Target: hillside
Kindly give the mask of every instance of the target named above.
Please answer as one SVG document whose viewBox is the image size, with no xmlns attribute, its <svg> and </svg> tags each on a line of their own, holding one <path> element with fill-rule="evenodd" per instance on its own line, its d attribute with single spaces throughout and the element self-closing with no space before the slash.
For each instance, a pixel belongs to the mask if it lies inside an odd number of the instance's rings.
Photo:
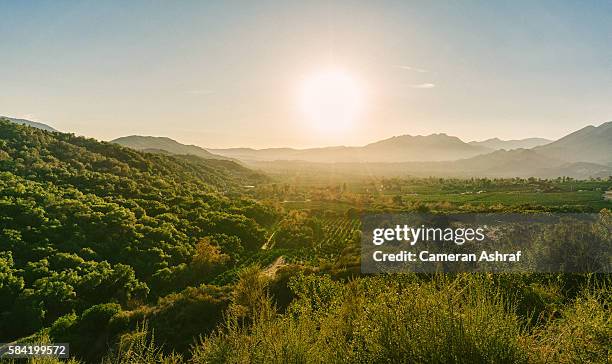
<svg viewBox="0 0 612 364">
<path fill-rule="evenodd" d="M 537 152 L 552 158 L 562 159 L 569 162 L 587 162 L 603 164 L 612 164 L 612 121 L 600 125 L 596 127 L 591 125 L 570 134 L 552 143 L 534 148 Z"/>
<path fill-rule="evenodd" d="M 551 140 L 543 138 L 530 138 L 514 140 L 502 140 L 498 138 L 492 138 L 487 140 L 479 141 L 475 141 L 469 142 L 470 145 L 479 146 L 495 150 L 506 149 L 504 150 L 521 149 L 529 149 L 533 148 L 537 146 L 544 145 L 552 142 Z"/>
<path fill-rule="evenodd" d="M 244 161 L 263 161 L 286 160 L 296 160 L 298 154 L 304 150 L 289 148 L 266 148 L 262 149 L 244 148 L 227 148 L 225 149 L 206 149 L 210 152 L 215 154 L 237 159 Z"/>
<path fill-rule="evenodd" d="M 155 152 L 164 151 L 170 154 L 181 155 L 194 155 L 206 159 L 228 159 L 225 157 L 214 154 L 200 147 L 193 145 L 188 145 L 182 144 L 172 139 L 165 137 L 141 136 L 133 135 L 131 136 L 121 137 L 111 141 L 111 143 L 115 143 L 129 148 L 151 152 Z"/>
<path fill-rule="evenodd" d="M 24 119 L 13 118 L 0 116 L 0 119 L 5 119 L 13 123 L 34 127 L 43 130 L 55 132 L 58 131 L 52 127 L 46 124 L 38 122 L 28 120 Z"/>
<path fill-rule="evenodd" d="M 64 333 L 73 314 L 95 315 L 105 310 L 137 307 L 142 304 L 157 302 L 158 297 L 212 280 L 218 272 L 210 267 L 217 267 L 208 254 L 204 270 L 194 258 L 211 250 L 222 265 L 231 267 L 239 257 L 257 251 L 264 240 L 264 228 L 277 216 L 275 211 L 240 194 L 242 184 L 256 184 L 261 176 L 231 161 L 207 160 L 192 156 L 177 157 L 143 153 L 117 145 L 62 133 L 52 133 L 0 119 L 0 238 L 3 244 L 0 254 L 0 341 L 7 342 L 31 334 L 63 317 Z M 86 357 L 89 343 L 75 346 Z M 87 336 L 79 335 L 71 343 L 87 341 Z M 105 335 L 102 330 L 87 331 L 87 335 Z M 91 342 L 101 342 L 93 336 Z"/>
<path fill-rule="evenodd" d="M 566 176 L 579 179 L 583 179 L 600 177 L 606 178 L 612 174 L 612 168 L 607 166 L 594 163 L 573 163 L 551 157 L 533 150 L 525 149 L 501 150 L 488 154 L 450 163 L 445 166 L 444 170 L 457 176 L 515 177 L 528 177 L 553 178 Z"/>
</svg>

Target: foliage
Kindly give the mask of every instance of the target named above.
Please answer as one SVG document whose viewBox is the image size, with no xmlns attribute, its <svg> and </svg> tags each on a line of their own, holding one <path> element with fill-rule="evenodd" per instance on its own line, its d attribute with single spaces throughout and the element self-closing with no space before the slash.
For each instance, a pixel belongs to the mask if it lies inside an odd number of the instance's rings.
<svg viewBox="0 0 612 364">
<path fill-rule="evenodd" d="M 306 213 L 302 212 L 292 211 L 279 223 L 277 230 L 274 236 L 275 247 L 280 248 L 312 248 L 316 241 L 322 239 L 322 229 L 320 221 L 315 218 L 309 217 Z"/>
<path fill-rule="evenodd" d="M 298 275 L 290 285 L 297 297 L 286 312 L 256 317 L 249 326 L 229 325 L 204 339 L 193 351 L 193 363 L 286 362 L 321 362 L 346 363 L 377 362 L 410 363 L 414 362 L 449 363 L 605 362 L 608 358 L 610 331 L 609 291 L 604 287 L 586 293 L 564 309 L 562 319 L 546 321 L 532 331 L 527 330 L 516 310 L 516 302 L 493 276 L 464 274 L 453 278 L 441 275 L 425 281 L 414 275 L 362 278 L 343 284 L 324 277 Z M 259 300 L 266 300 L 266 294 L 262 291 Z"/>
<path fill-rule="evenodd" d="M 0 339 L 6 341 L 29 334 L 54 322 L 60 317 L 75 312 L 79 315 L 96 304 L 117 303 L 125 310 L 155 300 L 158 296 L 178 291 L 199 281 L 210 280 L 231 257 L 235 263 L 249 251 L 256 251 L 263 242 L 265 232 L 258 222 L 269 224 L 276 220 L 277 211 L 236 193 L 249 177 L 260 177 L 232 161 L 208 161 L 197 158 L 175 157 L 143 153 L 111 144 L 66 134 L 48 132 L 0 120 L 0 192 L 0 316 L 6 324 L 0 327 Z M 217 261 L 203 262 L 200 242 L 209 236 L 220 251 Z"/>
<path fill-rule="evenodd" d="M 579 260 L 589 256 L 586 252 L 604 251 L 611 238 L 609 203 L 601 200 L 601 192 L 612 187 L 612 180 L 532 179 L 374 179 L 333 183 L 267 178 L 232 161 L 146 153 L 68 134 L 48 132 L 0 121 L 0 340 L 70 342 L 73 355 L 85 362 L 125 363 L 376 362 L 565 363 L 610 361 L 610 274 L 487 274 L 363 276 L 360 271 L 360 214 L 371 212 L 526 212 L 537 211 L 600 212 L 599 223 L 547 230 L 539 238 L 553 264 L 571 248 Z M 591 263 L 606 264 L 603 253 Z M 30 362 L 59 362 L 35 359 Z"/>
</svg>

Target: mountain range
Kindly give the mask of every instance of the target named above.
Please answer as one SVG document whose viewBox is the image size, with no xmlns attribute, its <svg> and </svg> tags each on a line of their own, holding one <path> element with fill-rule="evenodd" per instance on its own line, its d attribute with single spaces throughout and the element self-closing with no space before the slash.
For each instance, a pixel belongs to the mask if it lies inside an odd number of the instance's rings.
<svg viewBox="0 0 612 364">
<path fill-rule="evenodd" d="M 570 176 L 575 178 L 606 177 L 612 175 L 612 121 L 596 126 L 587 126 L 556 141 L 539 138 L 531 138 L 519 140 L 501 140 L 497 138 L 467 143 L 456 137 L 443 134 L 435 134 L 424 136 L 400 135 L 358 147 L 339 146 L 307 149 L 279 148 L 255 149 L 247 148 L 205 149 L 195 146 L 186 146 L 167 138 L 140 137 L 136 136 L 116 139 L 112 142 L 142 150 L 165 150 L 174 154 L 201 154 L 205 151 L 218 158 L 223 157 L 237 159 L 252 167 L 270 172 L 286 172 L 323 170 L 355 174 L 442 176 L 532 177 L 550 178 L 561 176 Z M 166 144 L 161 144 L 158 140 L 164 140 Z"/>
<path fill-rule="evenodd" d="M 118 138 L 110 142 L 150 153 L 180 155 L 191 155 L 206 159 L 241 161 L 248 166 L 268 172 L 284 172 L 324 170 L 354 174 L 441 176 L 469 177 L 474 176 L 501 177 L 532 177 L 551 178 L 561 176 L 568 176 L 576 178 L 607 177 L 612 175 L 612 121 L 596 126 L 589 125 L 555 141 L 539 138 L 530 138 L 518 140 L 501 140 L 497 138 L 467 143 L 456 137 L 441 133 L 424 136 L 400 135 L 361 146 L 339 146 L 307 149 L 277 148 L 256 149 L 246 148 L 207 149 L 194 145 L 185 145 L 167 137 L 141 136 L 135 135 Z M 51 131 L 58 131 L 48 125 L 23 119 L 7 118 L 12 122 Z"/>
<path fill-rule="evenodd" d="M 426 136 L 414 136 L 408 135 L 396 136 L 359 147 L 353 147 L 341 146 L 305 149 L 279 148 L 259 149 L 241 148 L 219 149 L 208 149 L 213 153 L 246 161 L 296 160 L 309 162 L 360 163 L 392 163 L 414 161 L 441 161 L 467 158 L 492 151 L 492 149 L 482 146 L 468 144 L 456 137 L 443 134 L 434 134 Z"/>
<path fill-rule="evenodd" d="M 502 140 L 498 138 L 492 138 L 482 141 L 473 141 L 468 143 L 471 145 L 480 146 L 494 150 L 506 149 L 507 150 L 518 149 L 522 148 L 525 149 L 529 149 L 533 148 L 537 146 L 544 145 L 552 142 L 553 141 L 548 139 L 542 138 L 529 138 L 517 140 Z"/>
</svg>

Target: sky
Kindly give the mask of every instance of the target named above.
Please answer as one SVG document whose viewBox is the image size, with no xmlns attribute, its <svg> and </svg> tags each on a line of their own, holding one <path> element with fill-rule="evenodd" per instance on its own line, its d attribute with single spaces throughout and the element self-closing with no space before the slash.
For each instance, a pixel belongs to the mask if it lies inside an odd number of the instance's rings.
<svg viewBox="0 0 612 364">
<path fill-rule="evenodd" d="M 333 145 L 362 145 L 394 135 L 444 133 L 469 141 L 497 137 L 508 139 L 531 137 L 557 138 L 590 124 L 597 125 L 612 119 L 612 1 L 308 1 L 16 1 L 0 0 L 0 115 L 25 118 L 50 124 L 57 129 L 103 140 L 134 134 L 164 136 L 209 148 L 234 147 L 309 147 Z M 329 69 L 342 70 L 360 89 L 359 109 L 345 124 L 328 128 L 299 106 L 304 83 Z"/>
</svg>

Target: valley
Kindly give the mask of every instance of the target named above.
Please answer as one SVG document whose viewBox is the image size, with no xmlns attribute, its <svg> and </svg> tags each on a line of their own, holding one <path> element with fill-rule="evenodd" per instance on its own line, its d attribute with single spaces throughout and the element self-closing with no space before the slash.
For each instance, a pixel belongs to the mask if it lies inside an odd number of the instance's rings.
<svg viewBox="0 0 612 364">
<path fill-rule="evenodd" d="M 58 364 L 612 364 L 612 7 L 612 1 L 196 1 L 0 1 L 0 363 Z"/>
<path fill-rule="evenodd" d="M 609 274 L 483 274 L 477 273 L 368 275 L 360 271 L 361 214 L 367 213 L 595 213 L 609 225 L 611 203 L 602 197 L 612 186 L 610 175 L 578 179 L 566 176 L 550 178 L 431 177 L 405 176 L 387 176 L 371 163 L 364 174 L 337 167 L 341 164 L 298 162 L 264 162 L 288 168 L 251 170 L 249 162 L 190 154 L 202 151 L 192 146 L 163 153 L 146 138 L 141 151 L 119 145 L 0 121 L 0 229 L 3 247 L 0 257 L 2 340 L 15 343 L 48 340 L 71 343 L 71 353 L 82 362 L 143 362 L 154 362 L 209 361 L 229 353 L 219 348 L 230 347 L 232 355 L 245 359 L 254 352 L 266 362 L 277 345 L 291 345 L 292 336 L 317 351 L 290 350 L 308 355 L 309 361 L 331 360 L 335 354 L 326 349 L 329 342 L 346 347 L 344 356 L 357 352 L 374 361 L 388 358 L 383 337 L 358 330 L 354 326 L 368 325 L 382 331 L 384 322 L 392 322 L 396 333 L 407 327 L 413 327 L 401 340 L 426 340 L 430 345 L 411 348 L 408 357 L 441 353 L 446 340 L 467 340 L 464 335 L 449 328 L 460 324 L 483 345 L 466 352 L 460 347 L 451 350 L 454 355 L 491 355 L 499 360 L 544 362 L 549 355 L 561 361 L 575 358 L 587 350 L 599 360 L 607 355 L 605 338 L 609 330 Z M 337 329 L 377 343 L 379 350 L 364 351 L 349 338 L 337 335 Z M 414 319 L 449 329 L 443 333 L 413 323 Z M 588 230 L 593 239 L 609 239 L 604 230 Z M 569 338 L 578 321 L 583 325 L 581 336 Z M 432 304 L 439 308 L 432 316 L 422 316 Z M 499 327 L 495 333 L 484 336 L 483 327 Z M 582 346 L 568 351 L 569 341 L 579 340 Z M 412 312 L 398 321 L 396 312 Z M 419 162 L 392 164 L 404 168 Z M 162 139 L 165 144 L 177 148 L 177 143 Z M 458 309 L 462 317 L 449 314 Z"/>
</svg>

